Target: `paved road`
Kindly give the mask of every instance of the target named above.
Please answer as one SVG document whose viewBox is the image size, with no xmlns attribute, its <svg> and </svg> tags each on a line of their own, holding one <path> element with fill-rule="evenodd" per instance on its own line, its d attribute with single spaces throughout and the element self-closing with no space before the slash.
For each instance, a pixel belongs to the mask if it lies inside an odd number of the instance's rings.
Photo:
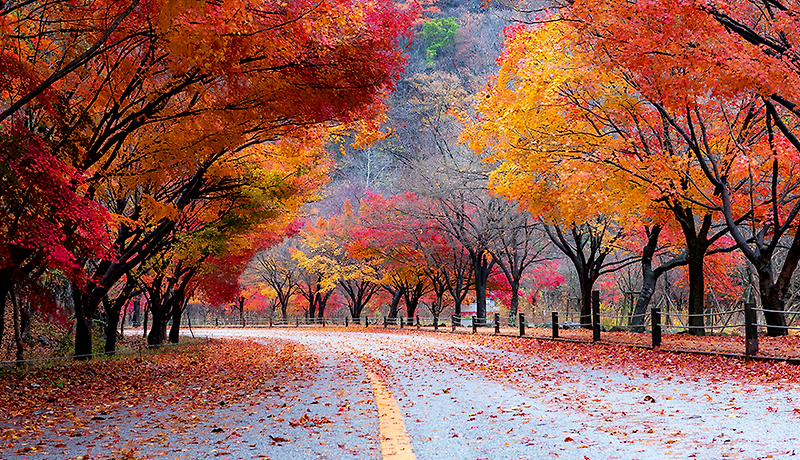
<svg viewBox="0 0 800 460">
<path fill-rule="evenodd" d="M 282 398 L 303 403 L 285 406 L 283 420 L 308 414 L 312 423 L 291 427 L 275 423 L 274 413 L 263 426 L 273 437 L 291 439 L 284 443 L 253 441 L 244 431 L 241 445 L 226 444 L 224 454 L 232 458 L 255 458 L 255 451 L 268 458 L 500 459 L 541 458 L 589 459 L 736 458 L 787 458 L 800 454 L 800 387 L 794 383 L 777 390 L 761 385 L 662 377 L 651 372 L 648 376 L 585 369 L 567 362 L 549 362 L 466 343 L 446 336 L 347 332 L 324 332 L 289 329 L 197 330 L 198 335 L 217 337 L 272 337 L 296 341 L 320 357 L 320 370 L 313 382 L 286 388 Z M 234 423 L 249 424 L 247 417 L 266 417 L 253 413 Z M 199 447 L 195 454 L 209 450 Z"/>
</svg>

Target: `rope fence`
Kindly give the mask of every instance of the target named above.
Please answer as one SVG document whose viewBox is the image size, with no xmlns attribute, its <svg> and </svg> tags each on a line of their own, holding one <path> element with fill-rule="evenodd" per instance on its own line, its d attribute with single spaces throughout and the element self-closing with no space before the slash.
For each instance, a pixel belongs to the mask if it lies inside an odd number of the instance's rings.
<svg viewBox="0 0 800 460">
<path fill-rule="evenodd" d="M 593 342 L 604 342 L 641 347 L 660 348 L 665 334 L 669 337 L 681 337 L 685 334 L 702 335 L 708 331 L 733 339 L 740 337 L 745 338 L 740 349 L 724 353 L 752 358 L 758 354 L 758 334 L 770 328 L 800 331 L 800 327 L 792 324 L 800 311 L 780 311 L 757 308 L 751 303 L 745 303 L 743 308 L 694 314 L 651 308 L 648 313 L 599 312 L 599 293 L 594 291 L 591 314 L 587 316 L 568 311 L 563 315 L 568 318 L 575 317 L 581 321 L 563 321 L 559 319 L 563 312 L 534 312 L 532 317 L 541 320 L 537 323 L 528 320 L 523 313 L 514 318 L 503 317 L 498 313 L 488 314 L 485 319 L 474 316 L 426 317 L 376 317 L 315 319 L 302 318 L 250 321 L 243 327 L 264 327 L 336 326 L 354 327 L 413 328 L 439 331 L 458 332 L 490 334 L 493 327 L 495 334 L 533 337 L 539 339 L 548 339 Z M 767 325 L 763 313 L 784 313 L 787 325 Z M 562 331 L 576 330 L 570 337 L 562 337 Z M 631 332 L 626 335 L 601 334 L 609 332 Z"/>
<path fill-rule="evenodd" d="M 646 312 L 625 314 L 599 311 L 599 293 L 594 290 L 591 315 L 586 316 L 575 312 L 539 311 L 530 316 L 541 321 L 529 321 L 522 312 L 513 318 L 495 312 L 483 319 L 472 316 L 421 317 L 417 315 L 412 318 L 402 316 L 388 317 L 363 316 L 355 319 L 348 316 L 335 318 L 277 317 L 202 318 L 189 318 L 190 328 L 222 327 L 258 328 L 320 327 L 357 327 L 410 328 L 465 333 L 487 333 L 582 342 L 604 342 L 641 347 L 660 348 L 664 336 L 677 337 L 687 333 L 701 335 L 707 331 L 737 337 L 744 336 L 744 357 L 755 357 L 758 353 L 758 335 L 769 330 L 800 331 L 800 325 L 793 324 L 800 315 L 800 311 L 782 311 L 757 308 L 751 303 L 745 303 L 743 308 L 699 314 L 691 314 L 653 308 Z M 2 367 L 114 355 L 129 355 L 143 352 L 147 345 L 134 348 L 121 348 L 112 353 L 99 352 L 83 356 L 72 355 L 22 360 L 0 361 Z M 763 317 L 765 313 L 784 314 L 786 325 L 768 325 Z M 580 321 L 560 320 L 562 313 L 565 318 L 574 318 Z M 602 333 L 622 332 L 627 334 L 615 335 Z M 164 343 L 163 348 L 176 345 Z"/>
</svg>

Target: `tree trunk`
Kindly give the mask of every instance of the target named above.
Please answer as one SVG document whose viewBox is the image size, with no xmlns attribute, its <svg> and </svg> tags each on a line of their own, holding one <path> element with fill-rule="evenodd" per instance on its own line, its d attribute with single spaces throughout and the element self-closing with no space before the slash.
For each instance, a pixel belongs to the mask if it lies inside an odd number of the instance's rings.
<svg viewBox="0 0 800 460">
<path fill-rule="evenodd" d="M 460 298 L 455 298 L 454 301 L 454 316 L 459 317 L 460 319 L 462 312 L 462 299 Z"/>
<path fill-rule="evenodd" d="M 120 330 L 119 335 L 120 337 L 124 337 L 124 329 L 126 324 L 126 320 L 128 313 L 128 303 L 126 303 L 120 316 L 120 322 L 119 326 Z"/>
<path fill-rule="evenodd" d="M 661 231 L 661 227 L 657 225 L 651 229 L 647 229 L 648 241 L 642 251 L 642 258 L 641 262 L 642 272 L 642 287 L 634 309 L 630 324 L 631 332 L 641 333 L 645 332 L 644 319 L 649 304 L 655 291 L 656 283 L 659 276 L 652 268 L 652 262 L 658 243 L 658 239 Z"/>
<path fill-rule="evenodd" d="M 404 291 L 404 296 L 405 300 L 407 317 L 406 324 L 410 326 L 413 326 L 414 317 L 418 308 L 419 302 L 424 292 L 424 284 L 422 281 L 418 281 L 413 288 L 406 288 Z"/>
<path fill-rule="evenodd" d="M 509 306 L 509 326 L 516 326 L 516 319 L 518 314 L 519 298 L 519 280 L 515 280 L 512 284 L 512 293 Z"/>
<path fill-rule="evenodd" d="M 162 306 L 157 308 L 155 305 L 151 305 L 151 325 L 149 334 L 147 336 L 147 343 L 149 347 L 156 347 L 162 345 L 166 338 L 166 326 L 167 318 Z"/>
<path fill-rule="evenodd" d="M 406 324 L 411 327 L 414 323 L 414 317 L 416 313 L 418 306 L 418 298 L 416 301 L 410 302 L 406 304 Z"/>
<path fill-rule="evenodd" d="M 118 311 L 115 315 L 113 312 L 108 312 L 108 320 L 105 329 L 106 336 L 104 350 L 104 354 L 114 354 L 116 350 L 117 338 L 117 329 L 119 321 L 119 316 Z"/>
<path fill-rule="evenodd" d="M 92 352 L 92 336 L 91 325 L 94 308 L 91 307 L 92 303 L 89 295 L 85 293 L 79 288 L 73 287 L 72 294 L 75 312 L 75 358 L 83 360 L 90 359 Z"/>
<path fill-rule="evenodd" d="M 29 302 L 25 301 L 26 302 L 20 302 L 19 308 L 20 310 L 20 329 L 21 339 L 24 344 L 31 344 L 31 329 L 32 307 Z"/>
<path fill-rule="evenodd" d="M 317 306 L 317 300 L 318 298 L 316 292 L 313 297 L 313 301 L 309 303 L 308 315 L 308 319 L 310 320 L 314 318 L 315 318 Z"/>
<path fill-rule="evenodd" d="M 131 320 L 131 327 L 139 327 L 141 320 L 141 302 L 139 297 L 136 297 L 133 302 L 133 312 Z"/>
<path fill-rule="evenodd" d="M 704 318 L 705 287 L 703 269 L 704 258 L 709 247 L 713 243 L 707 238 L 712 222 L 712 216 L 707 213 L 702 216 L 700 228 L 696 227 L 695 217 L 691 208 L 686 208 L 680 205 L 674 205 L 672 210 L 680 224 L 686 241 L 688 268 L 689 293 L 688 316 L 689 334 L 701 336 L 705 335 Z"/>
<path fill-rule="evenodd" d="M 0 283 L 0 344 L 4 336 L 5 330 L 5 320 L 6 302 L 8 297 L 9 291 L 9 285 L 7 281 L 8 278 L 0 272 L 0 277 L 3 277 L 3 279 Z"/>
<path fill-rule="evenodd" d="M 652 270 L 645 270 L 643 267 L 643 278 L 642 287 L 636 303 L 630 325 L 632 332 L 642 333 L 645 332 L 644 318 L 654 293 L 658 277 Z"/>
<path fill-rule="evenodd" d="M 592 329 L 591 306 L 591 298 L 593 287 L 595 280 L 587 270 L 584 270 L 583 273 L 579 273 L 581 296 L 580 322 L 582 328 L 588 329 Z"/>
<path fill-rule="evenodd" d="M 486 251 L 475 252 L 473 257 L 475 280 L 475 286 L 477 315 L 477 325 L 482 326 L 486 324 L 486 296 L 487 292 L 486 285 L 494 262 L 487 259 L 488 255 Z"/>
<path fill-rule="evenodd" d="M 705 289 L 703 267 L 704 254 L 690 249 L 688 269 L 689 293 L 688 307 L 689 321 L 689 333 L 692 335 L 705 336 L 704 319 L 704 303 Z"/>
<path fill-rule="evenodd" d="M 360 318 L 361 312 L 361 307 L 353 303 L 349 303 L 351 304 L 348 304 L 348 308 L 351 314 L 351 318 L 352 318 L 354 324 L 360 324 L 361 322 Z"/>
<path fill-rule="evenodd" d="M 12 289 L 11 296 L 13 321 L 14 333 L 14 339 L 16 352 L 15 357 L 17 366 L 21 366 L 23 364 L 24 354 L 24 344 L 23 344 L 20 321 L 20 307 L 14 292 Z"/>
<path fill-rule="evenodd" d="M 144 310 L 144 318 L 142 323 L 143 329 L 143 337 L 147 337 L 147 333 L 149 314 L 149 304 Z"/>
<path fill-rule="evenodd" d="M 758 270 L 759 280 L 759 288 L 763 310 L 775 310 L 773 311 L 764 311 L 764 317 L 767 324 L 767 334 L 772 337 L 783 336 L 788 334 L 786 319 L 784 312 L 785 308 L 785 295 L 781 290 L 774 282 L 771 267 Z"/>
<path fill-rule="evenodd" d="M 320 297 L 317 302 L 317 317 L 320 321 L 324 318 L 324 314 L 326 305 L 321 301 L 321 297 L 318 293 L 317 295 Z"/>
<path fill-rule="evenodd" d="M 397 289 L 393 291 L 389 291 L 393 295 L 388 314 L 388 320 L 393 321 L 397 318 L 399 309 L 399 304 L 403 294 L 403 289 Z"/>
<path fill-rule="evenodd" d="M 181 304 L 184 304 L 184 302 L 177 302 L 173 309 L 172 314 L 172 325 L 169 334 L 169 342 L 173 344 L 179 343 L 180 326 L 182 315 L 184 308 L 181 308 Z"/>
</svg>

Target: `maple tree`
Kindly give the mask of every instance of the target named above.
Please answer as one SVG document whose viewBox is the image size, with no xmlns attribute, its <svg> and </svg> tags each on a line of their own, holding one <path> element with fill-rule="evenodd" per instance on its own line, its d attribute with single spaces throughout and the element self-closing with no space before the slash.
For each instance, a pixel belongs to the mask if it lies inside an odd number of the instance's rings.
<svg viewBox="0 0 800 460">
<path fill-rule="evenodd" d="M 312 225 L 308 225 L 299 233 L 303 244 L 293 252 L 293 256 L 297 261 L 300 268 L 310 273 L 319 275 L 319 289 L 313 289 L 314 296 L 338 288 L 344 293 L 353 321 L 358 322 L 364 309 L 380 288 L 383 276 L 378 272 L 378 266 L 375 261 L 354 257 L 348 249 L 352 241 L 350 230 L 355 224 L 357 217 L 351 205 L 346 201 L 342 214 L 326 219 L 318 218 Z M 312 293 L 311 284 L 309 284 L 308 295 Z M 309 303 L 312 307 L 315 303 L 309 299 Z"/>
<path fill-rule="evenodd" d="M 542 243 L 538 237 L 542 234 L 536 227 L 536 221 L 530 213 L 520 210 L 509 213 L 506 221 L 498 230 L 495 244 L 492 252 L 498 267 L 503 274 L 509 286 L 510 296 L 508 300 L 509 316 L 509 324 L 515 325 L 518 312 L 521 282 L 526 271 L 544 260 L 548 245 Z"/>
<path fill-rule="evenodd" d="M 437 268 L 428 263 L 427 254 L 435 249 L 430 239 L 433 235 L 425 222 L 412 212 L 413 206 L 418 203 L 416 197 L 411 192 L 385 198 L 379 195 L 370 193 L 361 202 L 358 222 L 351 230 L 354 240 L 349 249 L 356 256 L 374 260 L 379 264 L 384 275 L 382 282 L 383 287 L 392 297 L 388 314 L 389 319 L 394 320 L 397 316 L 400 299 L 404 301 L 406 309 L 405 315 L 409 325 L 413 324 L 413 320 L 420 302 L 433 287 L 432 280 L 440 279 Z"/>
<path fill-rule="evenodd" d="M 311 271 L 305 269 L 300 272 L 297 288 L 301 297 L 304 298 L 308 307 L 306 311 L 310 320 L 323 318 L 328 303 L 335 294 L 335 290 L 331 289 L 324 289 L 322 283 L 324 274 L 319 271 Z"/>
<path fill-rule="evenodd" d="M 390 2 L 261 2 L 213 3 L 133 2 L 102 9 L 104 2 L 90 2 L 83 8 L 34 9 L 34 14 L 24 14 L 36 3 L 24 3 L 3 14 L 3 30 L 32 31 L 42 27 L 41 37 L 48 37 L 46 49 L 64 50 L 65 63 L 58 71 L 59 60 L 30 46 L 25 33 L 4 35 L 3 62 L 31 62 L 22 76 L 19 65 L 4 66 L 3 77 L 10 88 L 2 93 L 5 128 L 34 117 L 55 129 L 45 130 L 49 156 L 69 158 L 71 166 L 88 176 L 86 188 L 76 190 L 83 199 L 104 201 L 123 219 L 115 219 L 113 256 L 92 264 L 88 282 L 76 283 L 74 301 L 77 315 L 76 354 L 90 352 L 90 322 L 107 291 L 129 271 L 161 249 L 177 225 L 177 214 L 188 210 L 192 201 L 230 190 L 238 167 L 242 167 L 241 147 L 272 142 L 279 138 L 319 138 L 319 128 L 377 116 L 382 110 L 381 97 L 392 88 L 404 62 L 397 41 L 411 21 Z M 301 171 L 317 154 L 296 157 L 295 170 Z M 81 27 L 64 32 L 60 24 L 73 22 Z M 67 100 L 63 106 L 53 105 L 51 100 Z M 103 46 L 114 32 L 113 46 Z M 269 163 L 261 163 L 261 170 L 269 170 Z M 285 152 L 291 159 L 297 150 Z"/>
<path fill-rule="evenodd" d="M 632 84 L 659 113 L 676 141 L 685 145 L 700 173 L 693 179 L 711 191 L 697 200 L 702 206 L 719 211 L 739 249 L 754 266 L 759 278 L 759 288 L 770 335 L 786 334 L 784 304 L 790 278 L 798 263 L 796 183 L 791 172 L 795 168 L 798 143 L 791 126 L 796 117 L 793 80 L 797 78 L 797 71 L 791 64 L 794 21 L 789 19 L 796 5 L 776 2 L 763 9 L 758 7 L 760 2 L 738 1 L 721 3 L 683 2 L 677 10 L 667 2 L 637 2 L 628 24 L 623 28 L 599 26 L 598 17 L 620 17 L 615 7 L 582 1 L 571 12 L 598 51 L 605 53 L 608 64 L 627 71 Z M 784 243 L 791 248 L 775 273 L 776 249 Z M 666 15 L 674 19 L 665 23 L 657 19 Z M 680 69 L 681 78 L 674 78 L 676 69 Z"/>
<path fill-rule="evenodd" d="M 516 27 L 510 33 L 497 82 L 493 83 L 480 106 L 484 116 L 478 124 L 467 130 L 466 136 L 477 151 L 491 151 L 495 159 L 504 162 L 495 172 L 495 186 L 501 192 L 520 199 L 536 214 L 544 212 L 559 221 L 583 223 L 594 213 L 616 214 L 629 227 L 641 224 L 651 228 L 677 224 L 685 239 L 686 254 L 664 266 L 658 273 L 678 265 L 689 265 L 689 310 L 691 331 L 702 335 L 705 291 L 703 269 L 705 255 L 736 249 L 717 245 L 724 235 L 743 220 L 724 225 L 714 203 L 707 200 L 715 194 L 715 187 L 702 180 L 703 168 L 694 161 L 694 150 L 681 139 L 680 122 L 688 122 L 692 126 L 691 117 L 670 118 L 661 105 L 644 98 L 642 88 L 628 81 L 624 72 L 591 50 L 582 48 L 579 27 L 568 23 L 555 23 L 532 30 Z M 731 113 L 717 111 L 717 101 L 712 100 L 694 113 L 703 113 L 703 134 L 709 133 L 711 120 L 742 119 L 742 134 L 748 131 L 747 105 L 729 104 Z M 649 300 L 655 280 L 645 261 L 643 267 L 645 288 L 640 296 L 637 317 L 641 315 Z M 715 131 L 721 141 L 706 141 L 724 152 L 727 128 L 722 127 Z M 652 243 L 644 247 L 644 259 L 651 259 Z M 539 56 L 535 61 L 527 58 L 532 54 Z"/>
<path fill-rule="evenodd" d="M 285 322 L 288 318 L 287 313 L 290 300 L 298 289 L 299 275 L 290 251 L 289 241 L 277 245 L 258 255 L 255 260 L 257 276 L 272 289 L 277 304 L 281 312 L 281 317 Z M 309 296 L 311 305 L 317 296 L 313 294 Z M 324 312 L 324 307 L 319 310 Z"/>
</svg>

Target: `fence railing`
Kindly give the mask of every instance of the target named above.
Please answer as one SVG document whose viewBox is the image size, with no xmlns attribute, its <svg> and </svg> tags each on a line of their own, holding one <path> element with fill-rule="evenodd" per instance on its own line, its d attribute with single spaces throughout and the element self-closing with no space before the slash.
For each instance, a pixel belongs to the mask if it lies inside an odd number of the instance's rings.
<svg viewBox="0 0 800 460">
<path fill-rule="evenodd" d="M 656 348 L 661 347 L 664 335 L 711 331 L 724 334 L 733 333 L 744 337 L 743 354 L 747 357 L 758 355 L 758 333 L 770 327 L 789 330 L 800 330 L 800 325 L 795 325 L 800 311 L 780 311 L 757 308 L 751 303 L 745 303 L 743 308 L 699 314 L 689 314 L 666 310 L 656 307 L 645 313 L 637 315 L 614 312 L 600 312 L 599 291 L 594 291 L 592 296 L 591 315 L 578 316 L 579 321 L 561 320 L 561 312 L 551 311 L 547 317 L 539 312 L 539 319 L 549 321 L 531 322 L 522 312 L 513 318 L 502 318 L 498 312 L 485 318 L 456 316 L 441 318 L 416 316 L 412 318 L 400 316 L 395 317 L 329 318 L 308 318 L 302 317 L 250 320 L 245 322 L 244 327 L 275 327 L 326 326 L 402 328 L 448 329 L 452 332 L 472 329 L 472 333 L 486 333 L 486 328 L 494 328 L 494 334 L 526 336 L 528 328 L 537 327 L 537 338 L 563 339 L 572 340 L 561 336 L 560 331 L 581 328 L 591 330 L 591 342 L 599 342 L 605 332 L 640 332 L 634 345 Z M 783 313 L 786 320 L 786 325 L 767 325 L 763 313 Z M 194 327 L 230 325 L 215 321 L 208 321 L 200 324 L 193 322 Z M 548 328 L 550 333 L 548 337 L 541 336 L 541 326 Z M 650 338 L 647 342 L 640 340 L 649 334 Z"/>
</svg>

